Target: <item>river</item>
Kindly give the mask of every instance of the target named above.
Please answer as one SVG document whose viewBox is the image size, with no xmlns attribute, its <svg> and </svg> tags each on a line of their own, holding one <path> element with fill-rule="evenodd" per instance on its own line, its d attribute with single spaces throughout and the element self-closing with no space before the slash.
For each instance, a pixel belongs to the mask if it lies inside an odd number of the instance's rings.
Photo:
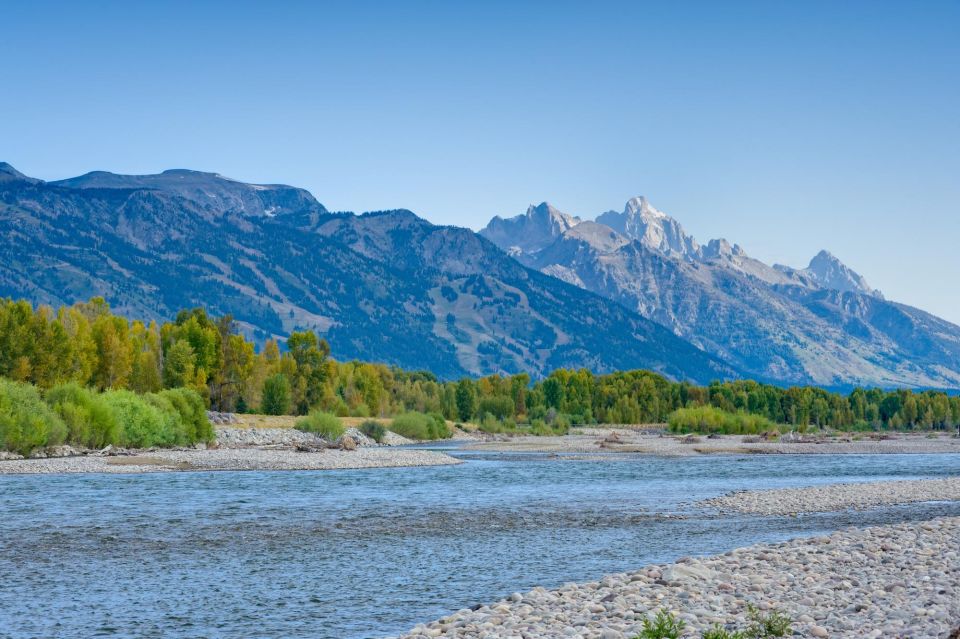
<svg viewBox="0 0 960 639">
<path fill-rule="evenodd" d="M 457 466 L 340 471 L 161 473 L 134 475 L 0 475 L 0 637 L 15 639 L 39 637 L 310 638 L 356 639 L 397 634 L 424 620 L 540 585 L 551 587 L 691 555 L 714 554 L 744 545 L 830 531 L 843 527 L 960 514 L 960 503 L 931 503 L 854 512 L 774 518 L 725 516 L 695 507 L 692 502 L 734 490 L 809 485 L 818 483 L 960 476 L 960 455 L 795 455 L 707 456 L 681 459 L 611 456 L 589 461 L 532 454 L 474 454 L 453 450 L 467 462 Z"/>
</svg>

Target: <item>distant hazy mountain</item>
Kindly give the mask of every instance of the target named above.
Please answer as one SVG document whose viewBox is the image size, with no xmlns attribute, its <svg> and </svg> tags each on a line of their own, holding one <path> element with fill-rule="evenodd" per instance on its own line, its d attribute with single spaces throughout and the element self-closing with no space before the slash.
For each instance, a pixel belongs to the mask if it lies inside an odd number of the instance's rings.
<svg viewBox="0 0 960 639">
<path fill-rule="evenodd" d="M 406 210 L 359 215 L 329 212 L 306 191 L 287 186 L 243 184 L 212 173 L 178 170 L 143 177 L 98 172 L 49 184 L 29 178 L 3 163 L 0 167 L 0 235 L 4 251 L 0 265 L 0 296 L 23 297 L 38 303 L 64 304 L 102 294 L 118 311 L 132 316 L 170 319 L 178 309 L 201 304 L 215 314 L 232 313 L 245 330 L 257 337 L 284 336 L 297 329 L 314 329 L 329 340 L 337 358 L 361 358 L 434 371 L 441 376 L 527 371 L 538 375 L 557 367 L 588 367 L 597 371 L 646 367 L 677 378 L 702 382 L 737 375 L 736 369 L 697 348 L 657 324 L 609 300 L 520 265 L 493 244 L 466 229 L 433 226 Z M 561 233 L 576 225 L 558 218 Z M 553 211 L 532 212 L 550 222 Z M 537 245 L 520 242 L 528 250 Z"/>
<path fill-rule="evenodd" d="M 650 205 L 644 198 L 633 198 L 621 212 L 605 212 L 594 222 L 582 221 L 559 233 L 555 225 L 535 226 L 541 218 L 528 214 L 505 220 L 497 218 L 479 233 L 503 247 L 521 247 L 507 232 L 522 222 L 525 237 L 554 238 L 515 252 L 515 257 L 526 265 L 613 300 L 661 324 L 700 347 L 752 375 L 788 383 L 814 383 L 833 386 L 863 384 L 960 387 L 960 327 L 908 306 L 887 301 L 858 274 L 824 250 L 803 269 L 768 265 L 747 255 L 740 247 L 718 238 L 701 247 L 676 221 Z M 544 204 L 530 210 L 550 210 L 552 219 L 579 220 Z"/>
</svg>

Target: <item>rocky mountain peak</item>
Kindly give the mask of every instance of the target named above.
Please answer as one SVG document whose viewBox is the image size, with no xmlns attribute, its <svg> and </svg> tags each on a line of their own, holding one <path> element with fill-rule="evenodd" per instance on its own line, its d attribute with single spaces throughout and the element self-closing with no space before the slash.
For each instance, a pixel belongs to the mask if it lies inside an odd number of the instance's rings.
<svg viewBox="0 0 960 639">
<path fill-rule="evenodd" d="M 638 196 L 628 200 L 622 213 L 608 211 L 597 218 L 597 223 L 603 224 L 632 239 L 639 241 L 650 249 L 656 250 L 668 255 L 692 259 L 698 259 L 701 253 L 701 248 L 693 238 L 685 233 L 684 229 L 677 221 L 651 205 L 644 196 Z"/>
<path fill-rule="evenodd" d="M 710 240 L 702 250 L 702 255 L 704 259 L 716 259 L 726 257 L 745 257 L 746 255 L 742 247 L 738 244 L 731 245 L 730 242 L 723 238 Z"/>
<path fill-rule="evenodd" d="M 822 250 L 812 258 L 807 268 L 799 271 L 811 279 L 820 287 L 837 291 L 863 293 L 882 298 L 882 294 L 868 285 L 864 277 L 852 270 L 827 250 Z"/>
<path fill-rule="evenodd" d="M 524 253 L 533 253 L 549 245 L 568 230 L 581 223 L 580 218 L 566 214 L 546 202 L 536 205 L 530 205 L 525 214 L 506 219 L 496 216 L 490 222 L 479 234 L 503 249 L 510 251 L 518 250 Z"/>
</svg>

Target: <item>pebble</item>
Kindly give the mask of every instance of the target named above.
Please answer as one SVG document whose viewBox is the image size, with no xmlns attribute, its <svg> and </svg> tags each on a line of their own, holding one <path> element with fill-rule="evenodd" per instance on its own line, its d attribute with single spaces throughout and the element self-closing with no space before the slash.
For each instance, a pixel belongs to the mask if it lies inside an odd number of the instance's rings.
<svg viewBox="0 0 960 639">
<path fill-rule="evenodd" d="M 579 637 L 594 639 L 629 639 L 641 634 L 643 620 L 665 609 L 687 622 L 685 638 L 694 638 L 717 623 L 733 629 L 746 627 L 749 605 L 762 610 L 778 610 L 790 617 L 794 636 L 823 638 L 864 637 L 910 637 L 915 639 L 947 637 L 960 626 L 960 551 L 960 517 L 944 517 L 925 522 L 914 522 L 860 529 L 848 528 L 823 537 L 798 539 L 776 544 L 760 544 L 712 557 L 688 559 L 679 564 L 650 566 L 627 574 L 609 575 L 593 583 L 567 584 L 553 592 L 539 587 L 526 594 L 515 593 L 494 605 L 459 611 L 437 622 L 422 624 L 400 639 L 411 639 L 436 630 L 438 638 L 484 639 Z M 676 578 L 670 584 L 658 579 L 662 575 Z"/>
<path fill-rule="evenodd" d="M 841 484 L 831 484 L 806 487 L 734 492 L 720 497 L 702 501 L 698 505 L 717 508 L 723 511 L 767 515 L 789 515 L 800 513 L 835 511 L 930 501 L 960 501 L 960 476 L 945 479 L 923 480 L 910 480 Z M 883 551 L 897 549 L 895 540 L 879 547 Z"/>
</svg>

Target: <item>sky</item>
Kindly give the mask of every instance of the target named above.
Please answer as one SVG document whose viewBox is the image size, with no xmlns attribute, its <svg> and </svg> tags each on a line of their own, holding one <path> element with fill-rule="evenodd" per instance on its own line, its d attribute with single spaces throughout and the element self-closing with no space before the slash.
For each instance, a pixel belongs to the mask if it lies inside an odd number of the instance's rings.
<svg viewBox="0 0 960 639">
<path fill-rule="evenodd" d="M 890 2 L 416 2 L 88 2 L 4 3 L 0 39 L 0 158 L 31 176 L 53 181 L 95 170 L 148 174 L 171 168 L 206 170 L 249 182 L 291 184 L 308 189 L 331 210 L 410 209 L 432 222 L 480 228 L 494 215 L 521 215 L 529 204 L 548 201 L 566 212 L 592 218 L 638 194 L 677 219 L 702 242 L 724 236 L 761 260 L 801 267 L 822 247 L 834 253 L 887 296 L 960 322 L 960 1 Z"/>
</svg>

